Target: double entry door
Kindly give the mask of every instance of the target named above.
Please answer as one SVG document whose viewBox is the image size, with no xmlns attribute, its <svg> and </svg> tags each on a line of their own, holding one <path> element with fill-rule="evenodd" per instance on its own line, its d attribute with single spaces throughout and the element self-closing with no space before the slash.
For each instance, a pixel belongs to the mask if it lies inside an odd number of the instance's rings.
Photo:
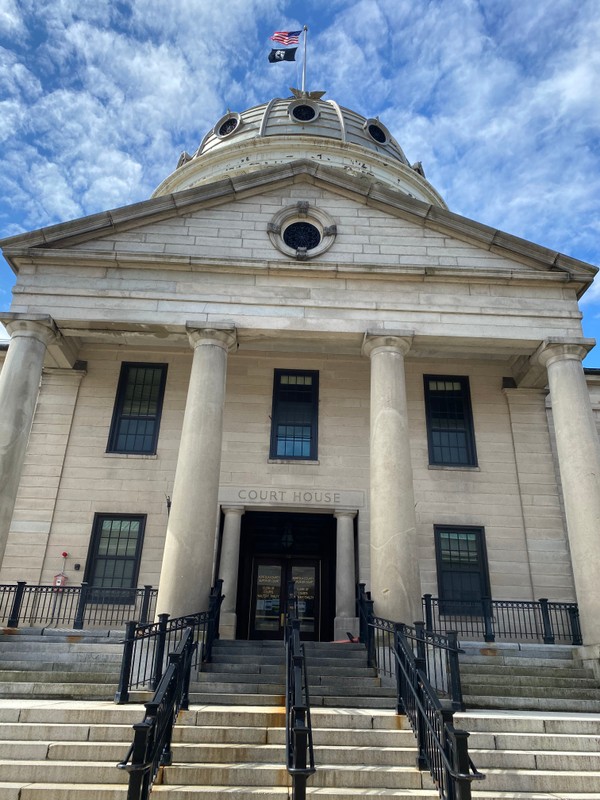
<svg viewBox="0 0 600 800">
<path fill-rule="evenodd" d="M 301 638 L 308 640 L 319 640 L 320 606 L 320 559 L 313 559 L 262 557 L 255 557 L 253 561 L 250 624 L 250 639 L 281 639 L 283 635 L 289 582 L 293 580 L 298 600 L 298 608 Z"/>
</svg>

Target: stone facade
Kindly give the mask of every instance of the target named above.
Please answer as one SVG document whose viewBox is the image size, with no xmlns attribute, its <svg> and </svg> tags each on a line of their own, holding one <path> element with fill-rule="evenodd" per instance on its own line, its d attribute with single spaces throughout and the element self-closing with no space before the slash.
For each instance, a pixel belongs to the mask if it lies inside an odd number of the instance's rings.
<svg viewBox="0 0 600 800">
<path fill-rule="evenodd" d="M 224 573 L 232 600 L 248 512 L 330 516 L 337 527 L 337 571 L 328 573 L 339 632 L 352 624 L 348 593 L 357 577 L 371 587 L 381 613 L 410 621 L 419 614 L 421 593 L 439 594 L 434 525 L 483 529 L 490 589 L 494 599 L 574 601 L 596 572 L 580 558 L 574 573 L 570 554 L 575 540 L 589 543 L 595 518 L 574 511 L 573 498 L 578 482 L 592 492 L 593 478 L 564 455 L 567 441 L 587 441 L 594 422 L 587 397 L 571 395 L 583 412 L 568 432 L 547 413 L 582 378 L 581 359 L 593 343 L 583 339 L 577 299 L 593 279 L 595 268 L 450 213 L 429 184 L 397 156 L 368 155 L 387 162 L 381 175 L 347 170 L 345 144 L 326 144 L 343 154 L 327 166 L 317 163 L 316 140 L 295 139 L 286 121 L 270 163 L 267 149 L 251 170 L 232 168 L 231 151 L 201 153 L 164 182 L 170 192 L 135 205 L 3 241 L 4 253 L 18 275 L 11 312 L 1 316 L 11 331 L 47 325 L 44 364 L 26 366 L 34 411 L 21 456 L 3 450 L 6 474 L 21 473 L 17 490 L 5 487 L 2 502 L 13 511 L 0 534 L 6 545 L 0 580 L 49 583 L 62 566 L 61 552 L 70 553 L 64 569 L 71 584 L 80 583 L 88 563 L 92 529 L 97 514 L 146 516 L 137 583 L 160 586 L 160 610 L 186 614 L 203 605 L 211 580 Z M 157 450 L 150 454 L 106 452 L 122 363 L 168 365 Z M 430 464 L 424 375 L 468 378 L 477 460 L 469 466 Z M 270 452 L 274 379 L 277 370 L 319 374 L 318 453 L 314 458 L 274 458 Z M 277 219 L 308 220 L 329 238 L 327 250 L 289 255 Z M 7 384 L 3 436 L 9 441 L 20 409 Z M 600 642 L 594 603 L 583 611 L 584 633 L 589 644 Z M 228 633 L 235 636 L 240 597 L 231 608 Z M 394 170 L 418 192 L 390 185 Z M 294 160 L 279 164 L 282 148 L 294 154 Z M 590 377 L 594 409 L 599 391 Z M 590 461 L 599 457 L 595 433 Z M 548 402 L 548 370 L 555 386 Z"/>
</svg>

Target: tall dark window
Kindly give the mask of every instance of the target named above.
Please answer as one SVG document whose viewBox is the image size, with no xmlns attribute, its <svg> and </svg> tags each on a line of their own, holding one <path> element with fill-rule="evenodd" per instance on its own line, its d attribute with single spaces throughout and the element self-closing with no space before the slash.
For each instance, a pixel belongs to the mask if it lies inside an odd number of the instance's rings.
<svg viewBox="0 0 600 800">
<path fill-rule="evenodd" d="M 317 456 L 318 388 L 318 371 L 297 371 L 275 370 L 274 382 L 270 457 L 286 459 L 308 459 L 315 460 Z"/>
<path fill-rule="evenodd" d="M 108 444 L 106 452 L 148 454 L 156 453 L 160 421 L 167 370 L 167 364 L 123 363 L 120 375 Z"/>
<path fill-rule="evenodd" d="M 85 578 L 90 586 L 100 589 L 126 589 L 135 587 L 137 582 L 145 523 L 145 515 L 120 515 L 97 514 L 95 518 L 90 549 L 86 566 Z"/>
<path fill-rule="evenodd" d="M 490 588 L 484 534 L 483 528 L 475 527 L 440 526 L 434 526 L 437 567 L 440 613 L 449 614 L 480 615 L 482 611 L 481 599 L 490 596 Z"/>
<path fill-rule="evenodd" d="M 425 375 L 424 380 L 429 456 L 429 464 L 434 465 L 459 466 L 476 466 L 477 462 L 469 386 L 469 381 L 467 377 Z"/>
</svg>

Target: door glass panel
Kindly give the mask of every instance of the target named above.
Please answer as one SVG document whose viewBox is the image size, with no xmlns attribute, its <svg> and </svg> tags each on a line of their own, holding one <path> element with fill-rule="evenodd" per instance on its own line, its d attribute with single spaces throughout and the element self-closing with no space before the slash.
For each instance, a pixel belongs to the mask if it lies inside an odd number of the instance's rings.
<svg viewBox="0 0 600 800">
<path fill-rule="evenodd" d="M 316 583 L 316 571 L 314 566 L 304 566 L 292 565 L 291 577 L 295 584 L 295 588 L 298 598 L 298 607 L 300 622 L 300 631 L 306 633 L 315 633 L 315 605 Z"/>
<path fill-rule="evenodd" d="M 280 603 L 282 579 L 282 569 L 280 565 L 257 564 L 255 624 L 255 631 L 278 631 L 280 626 Z"/>
</svg>

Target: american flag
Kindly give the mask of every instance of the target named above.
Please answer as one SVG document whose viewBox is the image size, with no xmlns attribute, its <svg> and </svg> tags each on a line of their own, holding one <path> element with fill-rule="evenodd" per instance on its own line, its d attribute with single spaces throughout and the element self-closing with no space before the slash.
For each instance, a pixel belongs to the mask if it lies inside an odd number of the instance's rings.
<svg viewBox="0 0 600 800">
<path fill-rule="evenodd" d="M 299 42 L 299 37 L 302 31 L 298 30 L 299 31 L 277 31 L 269 38 L 272 40 L 280 43 L 285 45 L 298 44 Z"/>
</svg>

